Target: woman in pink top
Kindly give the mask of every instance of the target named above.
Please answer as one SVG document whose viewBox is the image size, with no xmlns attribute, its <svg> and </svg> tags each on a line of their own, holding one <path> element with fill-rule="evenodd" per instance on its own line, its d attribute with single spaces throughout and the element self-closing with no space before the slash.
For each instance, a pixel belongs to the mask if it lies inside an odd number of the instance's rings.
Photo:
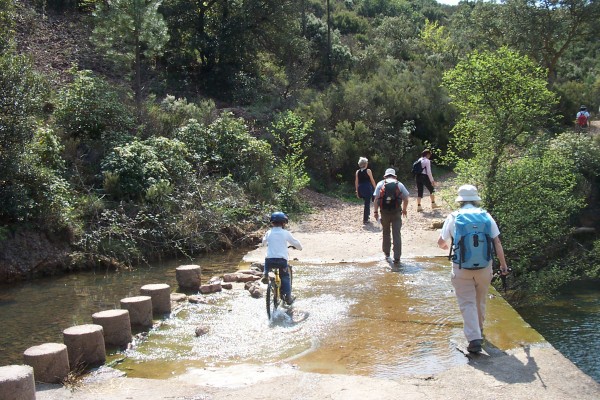
<svg viewBox="0 0 600 400">
<path fill-rule="evenodd" d="M 421 205 L 421 201 L 423 197 L 424 191 L 424 187 L 426 187 L 430 193 L 431 205 L 432 209 L 440 208 L 435 201 L 434 188 L 435 182 L 432 175 L 431 170 L 431 164 L 430 160 L 431 156 L 431 150 L 425 149 L 422 153 L 420 160 L 421 162 L 422 172 L 416 175 L 417 193 L 418 191 L 417 204 L 417 211 L 422 212 L 423 210 Z"/>
</svg>

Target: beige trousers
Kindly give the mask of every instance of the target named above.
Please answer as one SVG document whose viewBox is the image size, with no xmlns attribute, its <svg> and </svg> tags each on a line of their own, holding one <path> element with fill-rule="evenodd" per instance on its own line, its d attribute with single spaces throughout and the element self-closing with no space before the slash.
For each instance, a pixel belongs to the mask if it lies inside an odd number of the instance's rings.
<svg viewBox="0 0 600 400">
<path fill-rule="evenodd" d="M 489 267 L 477 270 L 461 269 L 455 264 L 452 269 L 451 277 L 451 281 L 454 288 L 460 310 L 463 318 L 464 328 L 464 333 L 468 341 L 482 339 L 482 332 L 484 324 L 486 308 L 486 302 L 491 281 L 493 274 L 491 264 Z"/>
</svg>

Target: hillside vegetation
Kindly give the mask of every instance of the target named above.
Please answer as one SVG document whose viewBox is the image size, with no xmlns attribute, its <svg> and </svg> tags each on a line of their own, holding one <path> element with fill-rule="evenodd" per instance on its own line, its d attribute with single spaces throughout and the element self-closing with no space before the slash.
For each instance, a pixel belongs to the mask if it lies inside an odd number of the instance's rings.
<svg viewBox="0 0 600 400">
<path fill-rule="evenodd" d="M 443 6 L 432 0 L 113 0 L 109 3 L 92 0 L 0 1 L 0 80 L 3 90 L 0 117 L 0 277 L 5 281 L 68 269 L 104 265 L 127 267 L 162 257 L 186 256 L 253 243 L 253 232 L 267 223 L 269 213 L 277 208 L 292 214 L 305 211 L 297 192 L 308 186 L 338 196 L 350 196 L 358 157 L 367 156 L 376 177 L 392 165 L 408 180 L 411 163 L 426 146 L 434 151 L 436 164 L 457 172 L 456 185 L 467 182 L 479 185 L 485 206 L 500 223 L 506 251 L 514 269 L 513 296 L 515 300 L 540 298 L 572 280 L 599 275 L 600 245 L 596 237 L 597 213 L 600 161 L 597 136 L 574 130 L 573 117 L 583 103 L 593 112 L 600 106 L 599 3 L 592 0 L 508 0 L 501 2 L 465 1 L 456 6 Z M 37 237 L 30 254 L 14 254 L 15 242 Z"/>
</svg>

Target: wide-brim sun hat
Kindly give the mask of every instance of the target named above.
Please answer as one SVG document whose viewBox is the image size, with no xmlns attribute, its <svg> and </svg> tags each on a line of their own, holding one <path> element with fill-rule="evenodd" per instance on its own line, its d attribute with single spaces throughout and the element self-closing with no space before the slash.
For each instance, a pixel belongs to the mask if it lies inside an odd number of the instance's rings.
<svg viewBox="0 0 600 400">
<path fill-rule="evenodd" d="M 396 177 L 396 173 L 394 169 L 392 168 L 387 168 L 384 174 L 384 178 L 389 176 L 393 176 Z"/>
<path fill-rule="evenodd" d="M 481 201 L 481 199 L 478 194 L 477 188 L 475 186 L 471 185 L 462 185 L 458 190 L 458 195 L 455 200 L 456 202 L 475 201 Z"/>
</svg>

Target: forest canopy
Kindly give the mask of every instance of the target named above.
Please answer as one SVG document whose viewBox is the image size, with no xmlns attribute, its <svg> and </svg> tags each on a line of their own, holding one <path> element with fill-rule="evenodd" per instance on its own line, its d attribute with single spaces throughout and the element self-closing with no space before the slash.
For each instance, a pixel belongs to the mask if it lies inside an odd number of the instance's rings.
<svg viewBox="0 0 600 400">
<path fill-rule="evenodd" d="M 119 0 L 104 2 L 93 0 L 0 0 L 0 80 L 3 90 L 0 102 L 0 237 L 20 228 L 66 233 L 76 264 L 92 264 L 101 257 L 132 265 L 162 256 L 185 256 L 244 244 L 248 233 L 265 223 L 268 213 L 278 208 L 290 213 L 304 211 L 297 192 L 307 187 L 345 197 L 352 193 L 352 179 L 358 157 L 367 156 L 376 177 L 391 166 L 408 178 L 412 162 L 426 146 L 434 151 L 436 164 L 456 173 L 456 183 L 467 182 L 479 185 L 487 208 L 500 223 L 508 258 L 514 261 L 516 294 L 532 290 L 542 295 L 574 279 L 599 276 L 600 246 L 595 236 L 583 238 L 572 233 L 598 204 L 598 138 L 575 132 L 574 117 L 582 104 L 593 113 L 600 108 L 600 3 L 592 0 L 546 0 L 462 1 L 454 7 L 427 0 Z M 519 188 L 528 200 L 506 188 L 540 175 L 544 177 Z"/>
</svg>

